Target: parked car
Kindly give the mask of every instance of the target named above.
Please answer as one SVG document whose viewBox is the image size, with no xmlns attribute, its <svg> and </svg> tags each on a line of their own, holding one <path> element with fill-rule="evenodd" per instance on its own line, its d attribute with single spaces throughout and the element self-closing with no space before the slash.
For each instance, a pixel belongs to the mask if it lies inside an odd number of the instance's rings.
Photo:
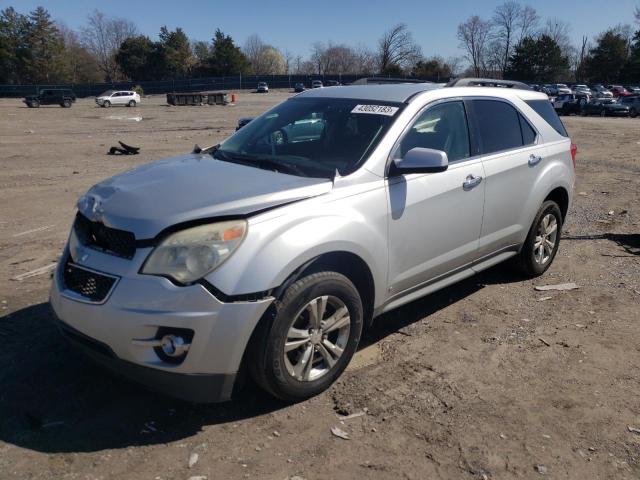
<svg viewBox="0 0 640 480">
<path fill-rule="evenodd" d="M 623 87 L 633 95 L 640 95 L 640 86 L 634 85 L 628 85 Z"/>
<path fill-rule="evenodd" d="M 608 86 L 609 90 L 612 92 L 614 98 L 623 97 L 625 97 L 631 95 L 631 92 L 627 91 L 623 86 L 619 85 L 612 85 Z"/>
<path fill-rule="evenodd" d="M 119 105 L 121 106 L 134 107 L 140 103 L 140 98 L 139 94 L 133 91 L 124 91 L 108 90 L 96 97 L 95 101 L 98 106 L 106 108 Z"/>
<path fill-rule="evenodd" d="M 593 92 L 591 90 L 587 85 L 581 84 L 577 84 L 571 87 L 574 93 L 578 94 L 582 94 L 592 96 Z"/>
<path fill-rule="evenodd" d="M 594 97 L 597 98 L 613 98 L 613 93 L 600 84 L 596 84 L 591 87 L 591 89 L 594 93 Z"/>
<path fill-rule="evenodd" d="M 71 341 L 108 367 L 171 395 L 194 401 L 217 401 L 229 399 L 243 368 L 264 389 L 287 402 L 308 398 L 328 388 L 344 370 L 357 349 L 363 331 L 375 317 L 511 258 L 527 276 L 542 275 L 554 261 L 572 196 L 576 149 L 546 96 L 528 89 L 447 87 L 426 83 L 411 83 L 310 90 L 290 98 L 250 122 L 219 145 L 133 169 L 94 186 L 78 200 L 76 217 L 53 279 L 50 300 L 61 330 Z"/>
<path fill-rule="evenodd" d="M 265 82 L 259 82 L 257 86 L 256 92 L 259 93 L 268 93 L 269 89 L 268 84 Z"/>
<path fill-rule="evenodd" d="M 581 114 L 585 116 L 592 115 L 599 115 L 603 117 L 608 116 L 630 116 L 630 107 L 617 101 L 617 100 L 609 98 L 600 98 L 602 99 L 597 99 L 585 105 L 581 110 Z"/>
<path fill-rule="evenodd" d="M 330 80 L 327 82 L 327 86 L 341 86 L 341 83 L 339 81 L 335 80 Z"/>
<path fill-rule="evenodd" d="M 322 88 L 323 86 L 323 84 L 321 80 L 313 80 L 311 84 L 312 89 L 315 88 Z"/>
<path fill-rule="evenodd" d="M 305 91 L 305 87 L 304 84 L 299 82 L 294 85 L 294 92 L 299 93 Z"/>
<path fill-rule="evenodd" d="M 23 101 L 29 108 L 37 108 L 41 105 L 59 105 L 64 108 L 70 108 L 76 100 L 76 95 L 71 89 L 43 89 L 36 95 L 27 96 Z"/>
<path fill-rule="evenodd" d="M 587 104 L 590 100 L 590 96 L 583 93 L 579 93 L 575 94 L 566 94 L 557 96 L 553 103 L 554 108 L 559 115 L 579 114 L 583 105 Z"/>
<path fill-rule="evenodd" d="M 629 96 L 621 98 L 619 101 L 620 104 L 629 107 L 629 115 L 634 118 L 640 114 L 640 96 L 633 95 L 635 96 Z"/>
<path fill-rule="evenodd" d="M 240 130 L 243 127 L 253 120 L 253 117 L 243 117 L 238 120 L 238 125 L 237 123 L 236 131 Z"/>
</svg>

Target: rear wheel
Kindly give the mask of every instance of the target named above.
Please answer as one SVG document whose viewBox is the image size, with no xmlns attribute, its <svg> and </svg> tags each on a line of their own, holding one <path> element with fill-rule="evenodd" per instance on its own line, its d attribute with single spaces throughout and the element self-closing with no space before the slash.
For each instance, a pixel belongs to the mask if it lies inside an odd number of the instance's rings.
<svg viewBox="0 0 640 480">
<path fill-rule="evenodd" d="M 638 113 L 635 107 L 632 107 L 630 110 L 629 115 L 633 118 L 637 117 Z"/>
<path fill-rule="evenodd" d="M 136 106 L 136 102 L 134 100 L 130 100 L 128 103 L 129 108 L 130 107 L 134 107 Z"/>
<path fill-rule="evenodd" d="M 519 267 L 522 272 L 529 276 L 538 276 L 544 273 L 549 267 L 553 261 L 557 252 L 561 235 L 562 223 L 563 219 L 559 206 L 553 201 L 549 200 L 544 202 L 537 213 L 526 240 L 517 258 L 517 262 Z"/>
<path fill-rule="evenodd" d="M 71 101 L 69 100 L 63 100 L 62 104 L 60 105 L 64 108 L 70 108 L 71 106 Z"/>
<path fill-rule="evenodd" d="M 348 278 L 335 272 L 321 272 L 306 276 L 291 285 L 286 291 L 281 301 L 277 302 L 275 315 L 272 320 L 264 319 L 254 334 L 249 353 L 249 369 L 256 383 L 273 395 L 286 401 L 300 401 L 318 394 L 328 388 L 343 372 L 356 350 L 359 342 L 363 323 L 362 303 L 358 291 Z"/>
</svg>

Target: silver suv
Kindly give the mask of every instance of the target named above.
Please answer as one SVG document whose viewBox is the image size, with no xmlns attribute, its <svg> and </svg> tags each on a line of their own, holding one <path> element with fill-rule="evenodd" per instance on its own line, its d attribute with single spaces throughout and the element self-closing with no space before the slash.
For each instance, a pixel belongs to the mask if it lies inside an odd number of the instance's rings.
<svg viewBox="0 0 640 480">
<path fill-rule="evenodd" d="M 574 179 L 575 149 L 546 95 L 525 89 L 481 87 L 441 88 L 431 83 L 357 86 L 310 90 L 289 99 L 247 124 L 220 145 L 162 161 L 144 165 L 95 185 L 79 200 L 76 218 L 52 284 L 51 301 L 62 332 L 97 360 L 123 374 L 176 397 L 201 402 L 228 400 L 245 372 L 270 393 L 289 402 L 311 397 L 329 387 L 344 370 L 357 348 L 363 330 L 379 315 L 510 258 L 528 275 L 540 275 L 551 265 L 558 248 L 562 226 L 570 204 Z"/>
</svg>

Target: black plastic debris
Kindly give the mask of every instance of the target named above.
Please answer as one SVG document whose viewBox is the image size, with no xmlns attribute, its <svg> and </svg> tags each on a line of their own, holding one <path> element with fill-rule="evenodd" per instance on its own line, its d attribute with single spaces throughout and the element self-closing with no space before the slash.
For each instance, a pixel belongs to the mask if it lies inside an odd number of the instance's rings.
<svg viewBox="0 0 640 480">
<path fill-rule="evenodd" d="M 120 147 L 116 146 L 112 146 L 108 152 L 109 155 L 135 155 L 139 153 L 140 147 L 136 147 L 130 146 L 120 141 L 118 142 Z"/>
</svg>

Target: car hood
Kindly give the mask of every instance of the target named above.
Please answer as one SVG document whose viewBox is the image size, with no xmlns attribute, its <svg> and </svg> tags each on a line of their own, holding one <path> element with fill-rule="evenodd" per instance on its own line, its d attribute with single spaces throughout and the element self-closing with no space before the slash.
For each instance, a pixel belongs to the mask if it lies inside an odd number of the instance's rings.
<svg viewBox="0 0 640 480">
<path fill-rule="evenodd" d="M 100 221 L 110 227 L 134 232 L 136 239 L 151 239 L 163 230 L 178 223 L 214 217 L 242 216 L 307 198 L 328 193 L 333 188 L 333 182 L 325 178 L 306 178 L 217 160 L 208 154 L 188 154 L 144 165 L 96 184 L 78 200 L 78 210 L 92 221 Z"/>
</svg>

